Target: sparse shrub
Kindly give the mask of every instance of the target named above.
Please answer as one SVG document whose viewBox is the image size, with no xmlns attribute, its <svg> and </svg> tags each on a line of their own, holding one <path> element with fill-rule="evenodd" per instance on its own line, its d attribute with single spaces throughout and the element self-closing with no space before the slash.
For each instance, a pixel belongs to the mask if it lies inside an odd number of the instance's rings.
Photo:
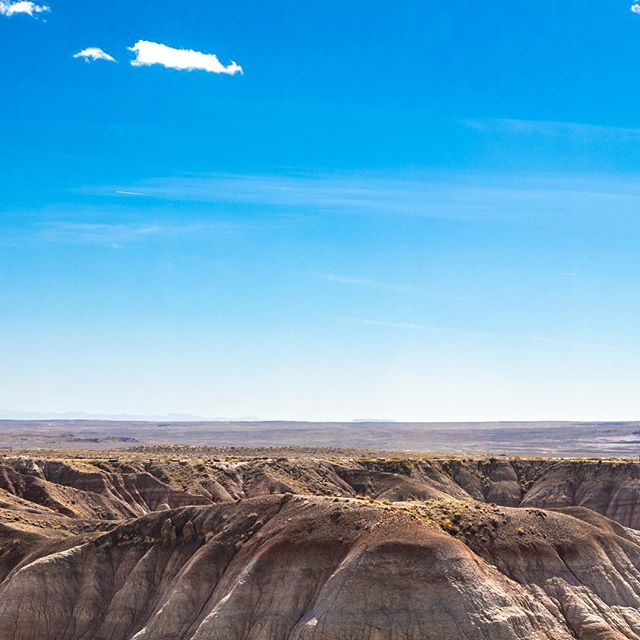
<svg viewBox="0 0 640 640">
<path fill-rule="evenodd" d="M 414 461 L 407 459 L 389 459 L 382 462 L 380 466 L 384 472 L 400 474 L 409 476 L 413 470 L 414 466 Z"/>
</svg>

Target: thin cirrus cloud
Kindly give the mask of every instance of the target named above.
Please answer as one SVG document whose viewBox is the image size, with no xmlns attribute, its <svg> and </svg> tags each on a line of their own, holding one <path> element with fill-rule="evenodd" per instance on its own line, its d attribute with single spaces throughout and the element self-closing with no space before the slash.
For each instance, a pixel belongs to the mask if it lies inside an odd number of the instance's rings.
<svg viewBox="0 0 640 640">
<path fill-rule="evenodd" d="M 438 299 L 446 297 L 449 300 L 462 301 L 466 299 L 458 296 L 454 296 L 449 293 L 442 293 L 438 291 L 430 291 L 413 286 L 394 283 L 366 278 L 346 276 L 329 273 L 321 276 L 323 280 L 329 283 L 351 287 L 369 289 L 396 294 L 404 294 L 427 298 Z"/>
<path fill-rule="evenodd" d="M 640 198 L 640 187 L 631 182 L 607 175 L 584 174 L 572 176 L 553 176 L 535 173 L 528 174 L 476 175 L 428 173 L 400 176 L 337 174 L 297 175 L 220 174 L 168 177 L 88 189 L 88 194 L 111 195 L 116 190 L 141 193 L 158 201 L 241 204 L 262 215 L 266 212 L 285 212 L 295 217 L 317 216 L 329 214 L 365 216 L 398 216 L 441 220 L 533 224 L 537 226 L 592 225 L 597 221 L 605 222 L 602 211 L 615 211 L 607 219 L 607 224 L 635 225 Z M 634 131 L 619 134 L 628 135 L 633 139 Z"/>
<path fill-rule="evenodd" d="M 359 325 L 368 327 L 413 332 L 423 332 L 437 334 L 448 334 L 475 339 L 482 338 L 489 338 L 495 335 L 493 332 L 479 329 L 465 329 L 458 327 L 450 326 L 432 325 L 409 322 L 390 321 L 358 318 L 341 318 L 340 322 L 347 324 Z M 500 340 L 520 342 L 524 340 L 556 346 L 564 345 L 573 349 L 581 349 L 588 348 L 584 345 L 567 342 L 563 340 L 544 336 L 514 333 L 500 333 Z"/>
<path fill-rule="evenodd" d="M 74 59 L 82 59 L 87 62 L 102 61 L 113 62 L 117 61 L 109 54 L 100 48 L 96 47 L 89 47 L 80 51 L 73 55 Z"/>
<path fill-rule="evenodd" d="M 415 287 L 386 282 L 365 278 L 354 277 L 331 274 L 325 274 L 322 278 L 326 282 L 350 286 L 376 289 L 385 291 L 409 294 L 418 292 Z"/>
<path fill-rule="evenodd" d="M 7 2 L 7 1 L 0 0 L 0 15 L 7 16 L 12 16 L 22 14 L 33 17 L 38 14 L 50 11 L 50 8 L 46 5 L 40 5 L 30 1 Z"/>
<path fill-rule="evenodd" d="M 234 61 L 227 65 L 222 64 L 216 55 L 187 49 L 176 49 L 163 44 L 139 39 L 129 50 L 137 56 L 131 61 L 131 65 L 136 67 L 158 65 L 168 68 L 187 71 L 200 70 L 212 73 L 229 75 L 242 74 L 244 69 Z"/>
<path fill-rule="evenodd" d="M 218 234 L 227 233 L 233 230 L 235 226 L 225 222 L 215 222 L 211 223 L 195 222 L 178 223 L 174 222 L 159 222 L 137 223 L 120 222 L 106 223 L 80 222 L 61 222 L 44 225 L 37 236 L 39 240 L 50 243 L 113 245 L 120 246 L 127 243 L 142 242 L 146 240 L 181 237 L 200 237 L 204 234 Z"/>
<path fill-rule="evenodd" d="M 567 121 L 533 120 L 506 118 L 476 118 L 462 121 L 462 124 L 479 132 L 529 136 L 538 136 L 550 138 L 575 138 L 585 141 L 591 141 L 600 142 L 605 141 L 632 142 L 640 139 L 640 128 L 636 127 L 605 126 L 587 123 Z M 640 3 L 634 6 L 638 6 L 636 13 L 640 13 Z"/>
<path fill-rule="evenodd" d="M 343 318 L 339 320 L 343 323 L 400 330 L 415 331 L 423 331 L 437 333 L 450 333 L 466 335 L 478 335 L 479 332 L 465 330 L 453 327 L 430 325 L 407 322 L 400 322 L 376 320 L 357 318 Z"/>
<path fill-rule="evenodd" d="M 126 190 L 114 190 L 117 195 L 133 197 L 146 197 L 150 195 L 143 192 Z"/>
</svg>

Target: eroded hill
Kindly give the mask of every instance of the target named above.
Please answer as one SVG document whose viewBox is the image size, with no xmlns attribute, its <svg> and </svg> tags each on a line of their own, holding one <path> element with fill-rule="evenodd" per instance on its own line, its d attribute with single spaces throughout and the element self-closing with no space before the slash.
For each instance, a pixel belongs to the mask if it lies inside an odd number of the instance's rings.
<svg viewBox="0 0 640 640">
<path fill-rule="evenodd" d="M 373 640 L 574 638 L 601 640 L 640 639 L 640 464 L 626 461 L 477 458 L 378 458 L 332 455 L 221 456 L 211 449 L 176 449 L 106 454 L 31 454 L 0 457 L 0 640 Z"/>
</svg>

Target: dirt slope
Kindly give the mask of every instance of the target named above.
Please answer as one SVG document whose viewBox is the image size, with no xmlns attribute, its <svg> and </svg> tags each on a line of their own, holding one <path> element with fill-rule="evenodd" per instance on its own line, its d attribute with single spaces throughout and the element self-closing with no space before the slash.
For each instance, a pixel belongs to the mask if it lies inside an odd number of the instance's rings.
<svg viewBox="0 0 640 640">
<path fill-rule="evenodd" d="M 9 456 L 0 459 L 0 640 L 412 640 L 580 638 L 586 640 L 640 639 L 640 556 L 638 464 L 628 462 L 483 459 L 379 459 L 320 457 L 224 459 L 180 453 L 121 454 L 116 457 L 41 454 L 37 457 Z"/>
</svg>

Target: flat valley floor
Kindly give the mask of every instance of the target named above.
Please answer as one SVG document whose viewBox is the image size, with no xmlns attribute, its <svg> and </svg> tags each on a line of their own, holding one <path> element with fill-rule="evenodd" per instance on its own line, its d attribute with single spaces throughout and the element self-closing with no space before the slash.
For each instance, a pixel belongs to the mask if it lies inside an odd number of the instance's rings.
<svg viewBox="0 0 640 640">
<path fill-rule="evenodd" d="M 165 421 L 37 420 L 0 420 L 0 449 L 56 448 L 107 449 L 136 445 L 178 444 L 226 447 L 288 447 L 356 449 L 465 454 L 571 456 L 640 456 L 640 422 L 483 422 L 461 423 L 337 422 L 213 421 L 171 422 Z"/>
</svg>

